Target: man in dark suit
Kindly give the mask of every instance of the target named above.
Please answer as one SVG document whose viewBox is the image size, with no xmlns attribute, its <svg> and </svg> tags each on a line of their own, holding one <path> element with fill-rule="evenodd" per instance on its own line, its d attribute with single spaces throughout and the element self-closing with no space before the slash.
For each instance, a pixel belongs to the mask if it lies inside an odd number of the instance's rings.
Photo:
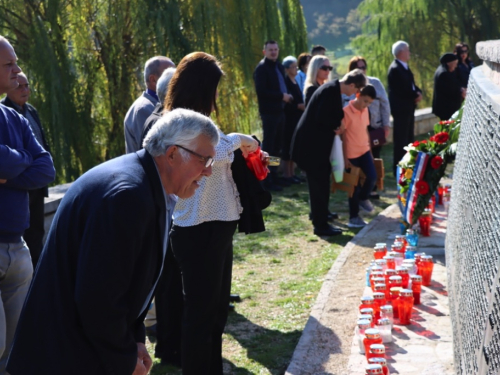
<svg viewBox="0 0 500 375">
<path fill-rule="evenodd" d="M 44 223 L 44 198 L 48 196 L 48 185 L 41 188 L 29 191 L 29 204 L 30 218 L 29 227 L 24 233 L 23 237 L 29 249 L 33 265 L 33 269 L 35 269 L 43 247 L 43 238 L 45 234 Z M 7 92 L 7 96 L 0 102 L 8 107 L 12 108 L 25 117 L 28 121 L 31 129 L 37 141 L 46 151 L 50 151 L 37 111 L 28 101 L 31 93 L 29 83 L 24 73 L 18 73 L 18 79 L 19 86 L 11 91 Z"/>
<path fill-rule="evenodd" d="M 422 92 L 415 84 L 413 74 L 409 68 L 408 63 L 410 56 L 409 44 L 403 41 L 398 41 L 392 45 L 392 53 L 395 59 L 391 64 L 388 70 L 388 87 L 390 107 L 393 118 L 393 172 L 396 176 L 396 166 L 405 154 L 404 147 L 414 141 L 414 114 L 417 103 L 421 101 L 422 97 Z"/>
<path fill-rule="evenodd" d="M 306 108 L 296 128 L 292 139 L 291 152 L 292 160 L 296 162 L 299 167 L 306 172 L 308 185 L 312 222 L 314 226 L 314 234 L 321 236 L 327 236 L 338 235 L 342 233 L 341 229 L 331 226 L 328 222 L 331 166 L 329 160 L 331 150 L 335 134 L 339 134 L 343 131 L 340 126 L 344 115 L 341 93 L 350 96 L 358 92 L 367 82 L 367 78 L 359 68 L 347 73 L 341 80 L 334 80 L 322 85 L 316 90 Z"/>
<path fill-rule="evenodd" d="M 263 129 L 263 136 L 262 149 L 271 155 L 278 156 L 281 151 L 283 139 L 283 131 L 285 120 L 284 108 L 285 104 L 293 100 L 292 96 L 288 94 L 285 82 L 285 76 L 284 67 L 278 62 L 279 48 L 276 41 L 271 40 L 265 42 L 263 53 L 265 57 L 261 60 L 255 69 L 253 77 L 255 84 L 259 108 Z M 271 173 L 268 176 L 264 181 L 264 186 L 269 190 L 279 191 L 283 189 L 279 185 L 289 186 L 291 184 L 277 177 L 277 167 L 269 167 Z"/>
<path fill-rule="evenodd" d="M 162 270 L 176 197 L 187 198 L 193 195 L 203 177 L 210 175 L 218 137 L 218 130 L 209 118 L 189 110 L 177 109 L 165 115 L 151 130 L 145 140 L 145 149 L 113 159 L 90 170 L 73 183 L 63 199 L 54 219 L 20 319 L 7 369 L 11 375 L 34 374 L 44 375 L 61 374 L 83 375 L 96 374 L 147 375 L 152 363 L 145 346 L 145 331 L 143 321 Z"/>
</svg>

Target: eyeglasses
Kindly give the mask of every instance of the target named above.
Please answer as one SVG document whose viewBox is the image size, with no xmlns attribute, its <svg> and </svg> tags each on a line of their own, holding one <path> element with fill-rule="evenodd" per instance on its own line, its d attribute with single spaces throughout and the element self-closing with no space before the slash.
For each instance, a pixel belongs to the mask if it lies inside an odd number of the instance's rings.
<svg viewBox="0 0 500 375">
<path fill-rule="evenodd" d="M 357 68 L 362 70 L 366 70 L 368 68 L 365 66 L 360 66 L 362 67 L 358 66 Z"/>
<path fill-rule="evenodd" d="M 333 67 L 331 66 L 326 66 L 324 65 L 319 68 L 320 69 L 324 71 L 332 71 L 333 69 Z"/>
<path fill-rule="evenodd" d="M 175 146 L 184 150 L 188 152 L 193 155 L 197 156 L 199 158 L 203 161 L 205 162 L 204 167 L 207 168 L 213 165 L 214 161 L 213 157 L 206 157 L 199 154 L 182 146 L 176 144 Z"/>
</svg>

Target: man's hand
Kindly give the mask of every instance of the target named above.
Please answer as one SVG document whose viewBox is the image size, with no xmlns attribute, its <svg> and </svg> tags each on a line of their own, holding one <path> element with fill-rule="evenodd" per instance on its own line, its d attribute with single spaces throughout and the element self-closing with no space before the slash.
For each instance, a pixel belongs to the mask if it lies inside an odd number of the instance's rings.
<svg viewBox="0 0 500 375">
<path fill-rule="evenodd" d="M 467 93 L 467 89 L 465 88 L 461 88 L 461 95 L 464 100 L 465 98 Z"/>
<path fill-rule="evenodd" d="M 0 179 L 0 184 L 6 183 L 8 181 L 5 179 Z"/>
<path fill-rule="evenodd" d="M 345 131 L 345 125 L 343 121 L 340 126 L 340 127 L 335 130 L 334 131 L 336 135 L 340 135 L 344 133 Z"/>
<path fill-rule="evenodd" d="M 149 372 L 152 366 L 152 360 L 144 344 L 142 343 L 137 343 L 137 362 L 136 367 L 132 375 L 147 375 Z"/>
<path fill-rule="evenodd" d="M 387 125 L 383 127 L 384 129 L 386 139 L 389 135 L 390 131 L 390 126 Z"/>
<path fill-rule="evenodd" d="M 415 103 L 419 103 L 422 99 L 422 94 L 421 92 L 417 92 L 417 98 L 415 99 Z"/>
<path fill-rule="evenodd" d="M 283 94 L 283 98 L 282 100 L 287 103 L 293 101 L 293 96 L 287 93 L 285 93 Z"/>
</svg>

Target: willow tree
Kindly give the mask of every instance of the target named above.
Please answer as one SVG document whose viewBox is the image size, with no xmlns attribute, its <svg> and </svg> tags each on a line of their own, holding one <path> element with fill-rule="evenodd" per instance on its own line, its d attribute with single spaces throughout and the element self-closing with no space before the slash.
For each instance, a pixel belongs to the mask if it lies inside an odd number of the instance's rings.
<svg viewBox="0 0 500 375">
<path fill-rule="evenodd" d="M 500 3 L 496 0 L 450 0 L 446 1 L 436 0 L 365 0 L 359 5 L 358 10 L 363 26 L 363 34 L 354 39 L 353 45 L 368 61 L 370 74 L 386 80 L 387 69 L 393 58 L 391 54 L 391 45 L 398 40 L 404 40 L 409 43 L 412 55 L 411 64 L 418 85 L 423 88 L 425 104 L 429 104 L 432 97 L 433 75 L 435 70 L 439 64 L 439 58 L 443 53 L 452 51 L 456 43 L 463 41 L 469 44 L 474 57 L 474 45 L 479 41 L 497 37 L 500 30 L 500 25 L 498 21 L 500 14 Z"/>
<path fill-rule="evenodd" d="M 0 33 L 7 36 L 15 47 L 22 67 L 28 74 L 34 91 L 32 101 L 38 109 L 52 146 L 59 182 L 73 180 L 86 170 L 100 162 L 124 153 L 123 119 L 129 106 L 144 88 L 142 73 L 144 62 L 153 55 L 167 55 L 178 63 L 183 56 L 192 51 L 201 50 L 217 56 L 222 62 L 226 76 L 221 84 L 218 123 L 224 130 L 252 131 L 259 126 L 252 76 L 253 69 L 262 56 L 262 44 L 267 39 L 278 39 L 283 54 L 298 54 L 307 49 L 305 21 L 299 0 L 17 0 L 0 0 Z"/>
</svg>

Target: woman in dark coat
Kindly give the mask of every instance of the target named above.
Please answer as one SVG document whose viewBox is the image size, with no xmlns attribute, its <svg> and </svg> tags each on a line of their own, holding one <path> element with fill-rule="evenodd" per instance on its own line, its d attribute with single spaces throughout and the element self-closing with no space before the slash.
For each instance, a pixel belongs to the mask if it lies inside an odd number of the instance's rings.
<svg viewBox="0 0 500 375">
<path fill-rule="evenodd" d="M 301 183 L 300 179 L 294 175 L 294 163 L 291 159 L 290 150 L 290 146 L 293 134 L 305 108 L 302 94 L 298 82 L 296 78 L 298 70 L 296 57 L 288 56 L 283 60 L 283 64 L 286 74 L 285 81 L 288 93 L 293 96 L 293 100 L 285 104 L 285 119 L 284 136 L 282 152 L 283 166 L 284 168 L 283 173 L 285 178 L 292 183 Z"/>
<path fill-rule="evenodd" d="M 458 63 L 458 57 L 452 53 L 445 53 L 440 59 L 441 64 L 437 69 L 434 76 L 434 90 L 432 112 L 442 120 L 447 120 L 461 107 L 463 99 L 465 98 L 466 90 L 462 85 L 455 71 Z"/>
<path fill-rule="evenodd" d="M 462 87 L 467 88 L 470 72 L 474 66 L 473 62 L 469 58 L 469 46 L 465 43 L 456 44 L 454 52 L 458 58 L 458 65 L 456 71 L 459 77 Z"/>
</svg>

